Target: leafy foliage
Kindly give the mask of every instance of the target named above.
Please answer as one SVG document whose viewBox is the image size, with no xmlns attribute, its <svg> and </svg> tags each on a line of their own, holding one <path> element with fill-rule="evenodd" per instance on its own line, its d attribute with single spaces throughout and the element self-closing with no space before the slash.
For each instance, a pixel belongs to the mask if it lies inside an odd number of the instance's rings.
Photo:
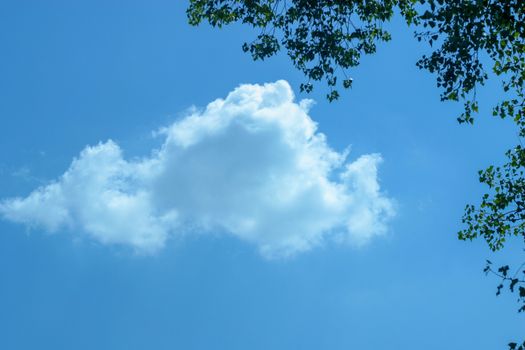
<svg viewBox="0 0 525 350">
<path fill-rule="evenodd" d="M 383 24 L 391 19 L 397 7 L 410 24 L 416 14 L 413 6 L 414 0 L 380 0 L 362 1 L 328 0 L 191 0 L 187 12 L 190 24 L 196 25 L 206 20 L 213 26 L 219 27 L 238 21 L 260 29 L 260 33 L 255 40 L 242 46 L 243 50 L 250 53 L 255 60 L 263 60 L 276 54 L 281 48 L 285 48 L 295 67 L 302 71 L 308 80 L 300 86 L 301 91 L 311 92 L 315 81 L 325 80 L 330 90 L 327 97 L 331 102 L 340 96 L 336 86 L 342 85 L 337 82 L 341 79 L 343 88 L 350 88 L 353 80 L 347 76 L 345 70 L 358 65 L 363 54 L 375 54 L 378 42 L 390 41 L 391 35 L 383 28 Z"/>
<path fill-rule="evenodd" d="M 467 226 L 457 234 L 460 240 L 472 240 L 480 236 L 485 240 L 492 251 L 496 251 L 503 248 L 507 238 L 511 236 L 521 237 L 525 241 L 525 180 L 524 176 L 525 162 L 525 149 L 520 145 L 506 152 L 508 162 L 501 167 L 490 166 L 486 169 L 479 172 L 479 181 L 488 186 L 491 192 L 483 195 L 481 203 L 478 207 L 471 205 L 466 206 L 462 221 Z M 493 270 L 492 262 L 488 261 L 484 271 L 487 273 L 491 272 L 501 278 L 501 282 L 498 286 L 496 295 L 500 295 L 502 289 L 506 283 L 510 292 L 518 294 L 518 301 L 521 305 L 517 311 L 525 313 L 525 263 L 518 268 L 513 276 L 509 275 L 510 266 L 505 265 Z M 510 343 L 508 348 L 513 349 L 525 350 L 525 342 L 522 345 Z"/>
<path fill-rule="evenodd" d="M 525 236 L 525 180 L 524 176 L 525 158 L 525 149 L 518 145 L 513 150 L 509 150 L 506 154 L 510 161 L 502 167 L 491 166 L 484 170 L 479 172 L 479 181 L 487 185 L 494 192 L 483 195 L 479 209 L 472 205 L 467 205 L 462 221 L 467 227 L 458 233 L 461 240 L 471 240 L 479 236 L 483 237 L 493 251 L 501 249 L 504 245 L 507 236 Z"/>
<path fill-rule="evenodd" d="M 425 3 L 426 10 L 415 19 L 425 29 L 415 35 L 418 40 L 426 39 L 431 45 L 438 40 L 442 44 L 431 55 L 425 56 L 418 62 L 418 66 L 437 74 L 437 86 L 443 89 L 441 96 L 442 100 L 465 100 L 465 108 L 463 114 L 457 119 L 461 122 L 473 122 L 472 112 L 477 112 L 476 89 L 478 85 L 483 85 L 488 77 L 487 71 L 481 61 L 483 55 L 488 56 L 488 62 L 492 64 L 492 72 L 504 78 L 503 89 L 511 97 L 494 108 L 494 114 L 502 117 L 511 116 L 523 127 L 523 89 L 525 61 L 525 2 L 518 0 L 491 1 L 487 0 L 462 0 L 458 1 L 442 0 L 429 0 Z"/>
<path fill-rule="evenodd" d="M 507 285 L 511 293 L 517 292 L 518 296 L 518 301 L 521 305 L 517 312 L 525 312 L 525 262 L 517 269 L 513 275 L 509 274 L 510 267 L 506 265 L 499 267 L 496 271 L 492 266 L 492 262 L 488 260 L 484 271 L 486 274 L 491 273 L 497 276 L 501 279 L 500 283 L 497 287 L 496 295 L 500 295 L 502 289 Z M 514 342 L 508 344 L 510 350 L 525 350 L 525 340 L 521 345 Z"/>
</svg>

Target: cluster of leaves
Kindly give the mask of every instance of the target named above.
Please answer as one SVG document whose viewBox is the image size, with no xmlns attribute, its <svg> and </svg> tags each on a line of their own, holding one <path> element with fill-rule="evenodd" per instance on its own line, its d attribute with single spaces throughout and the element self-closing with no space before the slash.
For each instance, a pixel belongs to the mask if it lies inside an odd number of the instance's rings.
<svg viewBox="0 0 525 350">
<path fill-rule="evenodd" d="M 496 295 L 500 295 L 502 289 L 507 285 L 511 293 L 518 292 L 518 301 L 521 305 L 518 311 L 521 312 L 525 312 L 525 264 L 524 263 L 517 269 L 513 275 L 509 274 L 510 267 L 507 265 L 499 267 L 497 270 L 494 269 L 490 260 L 488 260 L 484 271 L 486 274 L 491 273 L 497 276 L 501 279 L 500 283 L 497 287 Z M 508 344 L 510 350 L 525 350 L 525 341 L 521 344 L 514 342 Z"/>
<path fill-rule="evenodd" d="M 499 295 L 504 287 L 504 284 L 508 284 L 508 287 L 511 292 L 518 291 L 518 301 L 523 305 L 519 308 L 518 312 L 525 312 L 525 281 L 523 278 L 519 278 L 518 275 L 521 275 L 525 277 L 525 269 L 523 269 L 525 263 L 520 266 L 512 276 L 509 273 L 510 267 L 506 265 L 500 267 L 496 270 L 493 269 L 491 260 L 487 260 L 487 263 L 484 271 L 486 274 L 491 273 L 501 278 L 501 283 L 498 285 L 496 294 Z"/>
<path fill-rule="evenodd" d="M 415 21 L 425 30 L 416 34 L 417 40 L 427 40 L 431 46 L 437 41 L 441 44 L 430 56 L 424 56 L 417 64 L 421 68 L 437 74 L 437 85 L 442 89 L 441 100 L 464 101 L 464 112 L 458 117 L 459 122 L 474 123 L 473 113 L 478 111 L 478 103 L 476 99 L 476 88 L 484 83 L 489 76 L 481 60 L 492 65 L 492 73 L 501 78 L 505 98 L 493 108 L 492 115 L 504 118 L 511 118 L 516 124 L 520 138 L 525 136 L 525 96 L 524 92 L 525 70 L 525 1 L 521 0 L 426 0 L 427 9 Z M 525 240 L 525 149 L 519 145 L 506 152 L 507 163 L 500 167 L 491 166 L 479 172 L 479 181 L 489 187 L 489 192 L 484 194 L 479 206 L 467 205 L 462 220 L 466 227 L 457 234 L 461 240 L 471 240 L 482 236 L 492 251 L 503 249 L 506 239 L 510 236 L 518 236 Z M 489 262 L 484 272 L 493 272 L 502 279 L 497 289 L 498 296 L 506 282 L 510 292 L 518 294 L 518 300 L 521 304 L 519 312 L 525 311 L 525 293 L 524 280 L 517 278 L 517 274 L 523 271 L 521 266 L 512 278 L 508 273 L 510 267 L 506 265 L 494 270 Z M 525 350 L 524 344 L 510 343 L 508 348 Z"/>
<path fill-rule="evenodd" d="M 382 27 L 398 11 L 409 24 L 414 24 L 418 30 L 415 35 L 418 40 L 440 45 L 430 55 L 422 57 L 416 65 L 436 74 L 438 87 L 442 89 L 441 100 L 464 100 L 464 112 L 457 118 L 461 122 L 473 123 L 473 113 L 477 112 L 476 87 L 484 84 L 489 75 L 481 61 L 483 56 L 488 54 L 494 74 L 505 77 L 503 88 L 510 98 L 503 101 L 494 108 L 493 114 L 503 117 L 511 116 L 525 129 L 523 84 L 524 80 L 525 20 L 525 1 L 518 0 L 278 0 L 191 0 L 187 12 L 190 24 L 197 25 L 204 21 L 218 27 L 240 21 L 259 30 L 257 38 L 249 43 L 244 43 L 243 50 L 250 53 L 255 60 L 264 60 L 285 48 L 294 65 L 305 74 L 307 81 L 301 85 L 301 91 L 311 92 L 315 81 L 325 80 L 330 90 L 327 97 L 330 101 L 339 98 L 338 79 L 344 88 L 350 88 L 353 80 L 346 75 L 347 69 L 359 65 L 362 54 L 372 54 L 376 52 L 378 42 L 390 41 L 392 35 Z"/>
<path fill-rule="evenodd" d="M 416 22 L 425 29 L 415 34 L 418 40 L 427 40 L 431 46 L 436 41 L 442 43 L 431 55 L 425 56 L 417 63 L 419 67 L 437 74 L 437 85 L 442 89 L 441 100 L 464 100 L 465 108 L 457 121 L 473 123 L 473 112 L 478 112 L 478 104 L 476 100 L 476 87 L 483 84 L 489 76 L 481 61 L 485 56 L 492 67 L 492 72 L 503 78 L 503 90 L 509 98 L 504 100 L 493 109 L 493 114 L 503 118 L 510 116 L 524 129 L 524 96 L 523 85 L 525 77 L 525 2 L 521 0 L 461 0 L 457 1 L 437 0 L 424 1 L 426 10 L 416 17 Z"/>
<path fill-rule="evenodd" d="M 492 115 L 504 118 L 511 118 L 517 126 L 519 137 L 525 136 L 525 96 L 524 92 L 525 72 L 525 1 L 519 0 L 466 0 L 460 1 L 428 0 L 430 10 L 425 11 L 419 18 L 428 30 L 419 34 L 418 39 L 435 40 L 441 41 L 441 46 L 428 57 L 424 57 L 418 62 L 418 66 L 438 74 L 437 83 L 443 90 L 441 96 L 442 100 L 463 100 L 465 104 L 464 112 L 458 117 L 459 122 L 473 123 L 473 113 L 478 111 L 478 104 L 476 100 L 476 88 L 484 83 L 488 76 L 480 57 L 485 54 L 486 61 L 492 64 L 492 73 L 501 78 L 504 98 L 492 110 Z M 506 152 L 507 162 L 501 167 L 490 166 L 479 172 L 479 181 L 489 187 L 489 192 L 484 194 L 479 206 L 467 205 L 462 220 L 466 227 L 457 234 L 461 240 L 471 240 L 482 236 L 492 251 L 501 250 L 509 236 L 519 236 L 525 241 L 525 151 L 521 144 Z M 505 283 L 509 283 L 509 292 L 518 294 L 518 300 L 521 304 L 519 312 L 525 311 L 525 294 L 524 281 L 516 277 L 519 272 L 524 272 L 521 266 L 513 277 L 508 276 L 509 265 L 502 266 L 495 271 L 489 262 L 484 272 L 493 272 L 502 279 L 496 294 L 499 295 Z M 508 348 L 525 350 L 524 344 L 510 343 Z"/>
<path fill-rule="evenodd" d="M 522 236 L 525 240 L 525 180 L 524 176 L 525 162 L 525 149 L 520 145 L 506 152 L 509 161 L 502 167 L 491 166 L 479 172 L 479 181 L 489 187 L 492 191 L 483 195 L 479 208 L 473 205 L 467 205 L 462 221 L 467 227 L 459 232 L 459 239 L 464 240 L 471 240 L 478 237 L 483 237 L 494 252 L 502 248 L 508 236 Z"/>
<path fill-rule="evenodd" d="M 294 65 L 305 74 L 307 81 L 300 86 L 301 91 L 310 92 L 314 87 L 313 82 L 325 80 L 329 88 L 328 100 L 333 101 L 339 97 L 338 86 L 338 77 L 342 77 L 342 88 L 350 88 L 353 80 L 346 75 L 346 69 L 359 65 L 362 54 L 372 54 L 376 52 L 377 43 L 391 40 L 391 35 L 383 28 L 383 24 L 391 19 L 395 10 L 399 9 L 409 23 L 417 15 L 413 7 L 416 0 L 371 0 L 367 1 L 345 0 L 191 0 L 187 12 L 190 24 L 197 25 L 206 19 L 212 26 L 220 27 L 233 22 L 241 22 L 261 30 L 255 41 L 243 44 L 243 50 L 250 53 L 255 60 L 262 60 L 274 55 L 284 46 Z"/>
<path fill-rule="evenodd" d="M 457 234 L 460 240 L 472 240 L 480 236 L 485 240 L 492 251 L 496 251 L 503 248 L 507 238 L 515 236 L 525 240 L 525 149 L 519 144 L 514 149 L 507 151 L 506 155 L 509 161 L 501 167 L 490 166 L 486 169 L 479 172 L 479 181 L 488 186 L 491 192 L 483 195 L 482 200 L 478 207 L 471 205 L 467 205 L 462 220 L 466 227 Z M 521 304 L 518 312 L 525 312 L 525 280 L 518 278 L 519 273 L 525 278 L 525 263 L 520 266 L 512 277 L 508 273 L 510 267 L 506 265 L 494 270 L 491 262 L 488 261 L 484 271 L 493 273 L 502 279 L 497 289 L 496 295 L 500 294 L 504 284 L 508 282 L 509 292 L 518 292 L 518 300 Z M 525 342 L 518 347 L 518 343 L 510 343 L 508 348 L 513 349 L 525 350 Z"/>
<path fill-rule="evenodd" d="M 516 344 L 518 343 L 512 342 L 508 344 L 510 350 L 525 350 L 525 341 L 520 345 Z"/>
</svg>

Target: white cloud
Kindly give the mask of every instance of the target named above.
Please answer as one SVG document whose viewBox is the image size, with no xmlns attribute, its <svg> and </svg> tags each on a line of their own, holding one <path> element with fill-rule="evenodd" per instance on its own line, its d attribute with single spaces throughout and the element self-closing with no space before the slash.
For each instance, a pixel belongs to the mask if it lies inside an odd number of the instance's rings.
<svg viewBox="0 0 525 350">
<path fill-rule="evenodd" d="M 65 230 L 86 235 L 102 243 L 129 245 L 142 252 L 151 253 L 163 247 L 168 237 L 205 232 L 223 232 L 255 244 L 266 257 L 283 257 L 309 250 L 327 239 L 359 245 L 366 243 L 371 237 L 386 233 L 388 220 L 394 215 L 393 202 L 381 193 L 377 177 L 377 166 L 382 160 L 378 154 L 365 155 L 350 163 L 346 163 L 346 154 L 332 150 L 307 113 L 310 103 L 306 100 L 297 103 L 287 82 L 279 81 L 273 84 L 240 86 L 223 99 L 214 100 L 202 111 L 196 111 L 159 132 L 166 139 L 160 149 L 153 151 L 150 157 L 138 160 L 124 160 L 120 147 L 110 140 L 85 149 L 57 181 L 37 189 L 24 198 L 7 199 L 0 203 L 0 212 L 5 219 L 50 231 Z"/>
</svg>

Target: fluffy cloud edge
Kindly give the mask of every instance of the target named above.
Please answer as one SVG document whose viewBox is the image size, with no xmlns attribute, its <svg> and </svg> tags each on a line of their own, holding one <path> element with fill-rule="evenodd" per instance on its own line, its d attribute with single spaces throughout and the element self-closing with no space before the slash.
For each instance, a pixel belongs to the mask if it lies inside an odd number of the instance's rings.
<svg viewBox="0 0 525 350">
<path fill-rule="evenodd" d="M 378 178 L 378 166 L 383 161 L 379 154 L 363 155 L 353 162 L 347 162 L 348 152 L 337 152 L 328 146 L 325 135 L 317 131 L 317 124 L 307 115 L 312 102 L 306 99 L 296 104 L 293 92 L 286 80 L 262 85 L 240 85 L 225 98 L 212 101 L 203 111 L 195 110 L 160 131 L 157 135 L 165 138 L 161 147 L 152 151 L 150 157 L 129 161 L 124 159 L 121 148 L 111 140 L 84 149 L 60 178 L 49 184 L 38 188 L 25 197 L 0 200 L 0 214 L 4 219 L 53 232 L 64 230 L 78 233 L 101 243 L 131 246 L 138 252 L 152 254 L 163 248 L 169 238 L 197 232 L 222 231 L 255 245 L 266 258 L 290 257 L 312 249 L 328 240 L 359 246 L 388 231 L 388 223 L 395 215 L 395 202 L 381 191 Z"/>
</svg>

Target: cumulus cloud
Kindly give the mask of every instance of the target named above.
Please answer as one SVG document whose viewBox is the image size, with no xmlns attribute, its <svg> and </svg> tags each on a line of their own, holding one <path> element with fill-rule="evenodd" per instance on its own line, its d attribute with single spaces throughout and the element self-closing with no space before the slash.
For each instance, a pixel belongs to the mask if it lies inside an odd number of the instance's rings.
<svg viewBox="0 0 525 350">
<path fill-rule="evenodd" d="M 257 246 L 262 254 L 268 257 L 285 257 L 309 250 L 327 240 L 362 245 L 375 236 L 386 232 L 388 220 L 394 215 L 393 202 L 381 192 L 377 175 L 381 157 L 377 154 L 364 155 L 349 163 L 346 152 L 337 152 L 328 146 L 325 135 L 317 131 L 317 126 L 308 115 L 309 100 L 295 103 L 293 92 L 286 81 L 278 81 L 269 85 L 240 85 L 225 98 L 212 101 L 204 110 L 195 111 L 159 132 L 164 139 L 162 146 L 143 159 L 125 160 L 119 146 L 111 140 L 84 149 L 62 176 L 52 183 L 37 189 L 25 197 L 7 199 L 0 202 L 0 213 L 5 219 L 53 232 L 68 231 L 87 236 L 104 244 L 128 245 L 141 252 L 152 253 L 162 248 L 170 237 L 209 232 L 219 232 L 232 235 Z"/>
</svg>

